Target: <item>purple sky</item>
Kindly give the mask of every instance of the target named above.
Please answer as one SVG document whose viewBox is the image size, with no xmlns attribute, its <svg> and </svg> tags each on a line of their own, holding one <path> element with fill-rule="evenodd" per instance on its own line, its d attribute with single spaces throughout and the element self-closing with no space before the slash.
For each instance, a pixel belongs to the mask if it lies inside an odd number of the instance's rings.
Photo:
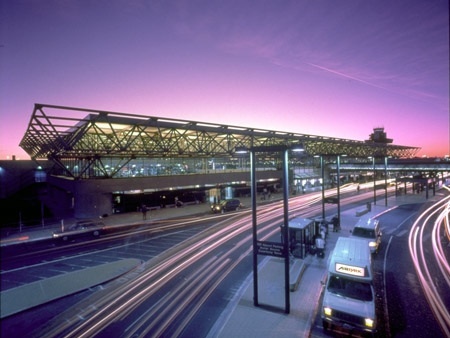
<svg viewBox="0 0 450 338">
<path fill-rule="evenodd" d="M 359 140 L 367 139 L 375 127 L 383 127 L 395 144 L 422 147 L 417 156 L 443 156 L 450 153 L 449 120 L 449 0 L 375 0 L 217 1 L 122 1 L 0 0 L 0 160 L 14 155 L 21 160 L 29 157 L 18 145 L 26 130 L 35 103 L 40 103 L 132 113 Z"/>
</svg>

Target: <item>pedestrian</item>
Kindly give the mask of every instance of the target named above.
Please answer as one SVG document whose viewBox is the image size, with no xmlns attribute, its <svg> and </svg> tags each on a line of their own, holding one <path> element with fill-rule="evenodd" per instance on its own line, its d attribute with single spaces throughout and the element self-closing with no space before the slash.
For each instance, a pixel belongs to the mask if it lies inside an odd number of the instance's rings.
<svg viewBox="0 0 450 338">
<path fill-rule="evenodd" d="M 315 240 L 316 252 L 318 257 L 323 258 L 325 254 L 325 241 L 321 236 L 317 236 Z"/>
<path fill-rule="evenodd" d="M 146 220 L 147 218 L 147 206 L 144 204 L 142 204 L 141 209 L 143 217 L 143 220 Z"/>
<path fill-rule="evenodd" d="M 336 216 L 334 216 L 331 221 L 332 221 L 333 227 L 333 232 L 338 232 L 340 230 L 340 226 L 338 217 Z"/>
<path fill-rule="evenodd" d="M 320 233 L 323 239 L 325 239 L 328 233 L 328 225 L 326 221 L 326 220 L 323 219 L 320 224 Z"/>
</svg>

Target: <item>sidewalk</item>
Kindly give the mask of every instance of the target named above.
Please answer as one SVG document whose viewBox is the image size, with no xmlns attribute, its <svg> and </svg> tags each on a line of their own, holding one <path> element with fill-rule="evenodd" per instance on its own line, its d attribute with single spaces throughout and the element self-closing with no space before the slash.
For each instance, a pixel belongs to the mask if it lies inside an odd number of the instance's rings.
<svg viewBox="0 0 450 338">
<path fill-rule="evenodd" d="M 259 337 L 275 338 L 282 337 L 308 337 L 315 317 L 319 308 L 319 301 L 323 286 L 321 282 L 325 280 L 327 267 L 328 257 L 333 248 L 339 236 L 348 236 L 350 231 L 359 219 L 355 214 L 361 208 L 357 208 L 341 212 L 341 232 L 335 232 L 329 231 L 326 242 L 326 255 L 323 259 L 308 254 L 303 261 L 305 268 L 296 291 L 290 292 L 290 314 L 268 310 L 262 307 L 255 307 L 253 303 L 253 278 L 251 274 L 241 289 L 240 293 L 230 304 L 207 338 L 219 337 L 223 338 L 234 337 Z M 264 265 L 260 267 L 258 279 L 259 289 L 258 294 L 260 303 L 271 305 L 284 309 L 284 264 L 282 259 L 270 257 L 266 259 Z M 386 206 L 372 206 L 371 214 L 375 215 L 386 210 Z"/>
<path fill-rule="evenodd" d="M 191 216 L 211 213 L 209 203 L 204 203 L 202 204 L 195 204 L 183 206 L 178 208 L 170 207 L 159 209 L 153 209 L 148 211 L 145 220 L 143 220 L 143 216 L 141 212 L 132 212 L 120 214 L 120 213 L 110 215 L 101 219 L 105 226 L 114 226 L 146 224 L 150 224 L 156 221 L 173 218 Z M 61 231 L 62 228 L 68 229 L 72 225 L 76 223 L 77 219 L 65 219 L 59 224 L 46 225 L 42 227 L 38 227 L 28 228 L 24 227 L 23 231 L 16 231 L 4 236 L 0 240 L 0 246 L 16 244 L 27 241 L 31 241 L 40 240 L 48 238 L 52 238 L 53 233 L 56 231 Z"/>
<path fill-rule="evenodd" d="M 202 215 L 212 215 L 210 207 L 210 203 L 201 203 L 197 204 L 186 204 L 180 207 L 169 206 L 165 208 L 158 208 L 149 210 L 146 214 L 146 220 L 143 219 L 143 215 L 141 211 L 122 213 L 116 213 L 100 219 L 106 227 L 113 226 L 140 225 L 150 224 L 157 221 L 181 217 L 197 216 Z M 77 219 L 63 219 L 60 224 L 51 224 L 40 227 L 38 226 L 30 228 L 24 227 L 22 231 L 15 231 L 8 234 L 2 233 L 0 240 L 0 246 L 10 245 L 28 241 L 32 241 L 51 238 L 55 231 L 61 231 L 62 228 L 67 229 L 76 223 Z M 258 200 L 257 204 L 269 203 L 281 200 L 281 194 L 274 194 L 271 199 L 262 201 Z M 246 209 L 251 208 L 251 198 L 238 198 Z"/>
<path fill-rule="evenodd" d="M 350 231 L 359 219 L 356 213 L 362 209 L 359 207 L 341 212 L 341 231 L 337 233 L 329 231 L 326 243 L 326 255 L 323 259 L 316 256 L 308 255 L 301 261 L 303 271 L 297 290 L 290 293 L 290 314 L 283 313 L 285 305 L 284 274 L 284 259 L 272 257 L 265 257 L 259 268 L 258 278 L 259 288 L 258 294 L 260 304 L 278 307 L 280 311 L 269 310 L 264 307 L 255 307 L 253 303 L 253 277 L 251 273 L 214 326 L 208 336 L 209 338 L 216 337 L 226 338 L 231 337 L 309 337 L 313 322 L 319 308 L 319 302 L 322 286 L 321 282 L 325 279 L 328 258 L 339 236 L 348 236 Z M 181 208 L 170 208 L 155 210 L 147 213 L 147 220 L 142 220 L 142 213 L 116 214 L 103 219 L 105 225 L 110 226 L 128 224 L 143 224 L 163 219 L 202 214 L 209 214 L 209 204 L 187 205 Z M 388 207 L 384 206 L 384 201 L 377 201 L 377 205 L 372 205 L 370 213 L 374 216 L 400 204 L 425 202 L 424 195 L 409 195 L 388 198 Z M 56 228 L 49 228 L 37 231 L 18 233 L 1 239 L 1 246 L 50 236 Z M 250 207 L 250 199 L 242 199 L 246 207 Z"/>
</svg>

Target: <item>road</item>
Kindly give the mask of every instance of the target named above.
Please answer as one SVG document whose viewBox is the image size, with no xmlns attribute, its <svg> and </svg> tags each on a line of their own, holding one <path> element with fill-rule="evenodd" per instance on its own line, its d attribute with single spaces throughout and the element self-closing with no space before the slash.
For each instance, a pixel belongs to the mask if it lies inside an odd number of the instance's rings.
<svg viewBox="0 0 450 338">
<path fill-rule="evenodd" d="M 392 335 L 398 337 L 450 337 L 450 331 L 450 272 L 448 264 L 450 260 L 450 248 L 441 223 L 437 222 L 439 209 L 448 204 L 448 200 L 444 200 L 434 205 L 427 205 L 421 210 L 417 219 L 408 219 L 397 228 L 391 240 L 387 257 L 386 272 L 387 309 L 389 314 L 389 325 Z M 401 233 L 407 236 L 394 236 Z M 446 212 L 448 221 L 448 209 Z M 437 257 L 445 261 L 440 261 Z"/>
<path fill-rule="evenodd" d="M 136 258 L 144 262 L 149 261 L 183 241 L 194 236 L 203 230 L 208 222 L 188 219 L 153 224 L 124 232 L 114 233 L 93 240 L 79 239 L 69 243 L 54 240 L 29 243 L 10 247 L 2 247 L 2 290 L 4 290 L 54 276 L 71 272 L 130 257 Z M 99 286 L 52 302 L 43 306 L 37 307 L 10 317 L 3 318 L 1 327 L 3 336 L 22 333 L 21 336 L 27 336 L 38 328 L 47 323 L 77 304 L 102 290 L 106 286 Z"/>
<path fill-rule="evenodd" d="M 15 272 L 20 280 L 25 275 L 45 274 L 49 271 L 61 274 L 61 269 L 72 268 L 81 262 L 82 266 L 124 257 L 141 257 L 144 264 L 130 274 L 115 281 L 54 302 L 49 306 L 41 307 L 2 320 L 2 334 L 7 329 L 32 336 L 56 336 L 79 337 L 95 335 L 109 337 L 120 332 L 123 337 L 152 335 L 169 336 L 205 336 L 223 309 L 247 276 L 251 273 L 250 255 L 251 250 L 250 211 L 207 217 L 193 221 L 173 220 L 165 225 L 166 229 L 133 229 L 133 235 L 114 234 L 89 242 L 72 243 L 66 246 L 57 246 L 49 248 L 39 248 L 40 255 L 46 260 L 52 255 L 60 258 L 44 262 L 33 261 L 33 265 L 26 267 L 31 273 L 19 275 L 24 268 L 18 266 L 28 259 L 27 253 L 22 253 L 17 260 L 11 260 L 7 280 L 12 281 Z M 258 209 L 259 240 L 279 240 L 279 227 L 282 223 L 282 208 L 279 202 Z M 291 215 L 310 217 L 320 215 L 319 194 L 310 194 L 289 200 Z M 350 196 L 342 200 L 342 209 L 366 197 L 361 193 L 359 196 Z M 2 286 L 5 279 L 2 270 Z M 34 252 L 35 261 L 39 255 Z M 61 249 L 66 257 L 61 257 Z M 378 254 L 382 258 L 383 251 Z"/>
<path fill-rule="evenodd" d="M 154 303 L 161 304 L 159 309 L 171 309 L 180 318 L 190 318 L 192 322 L 205 323 L 203 315 L 219 314 L 221 308 L 216 305 L 222 303 L 223 308 L 250 271 L 249 256 L 251 244 L 250 210 L 239 213 L 232 213 L 221 216 L 202 217 L 200 221 L 174 220 L 152 228 L 134 229 L 131 234 L 114 234 L 89 241 L 78 241 L 57 244 L 45 242 L 16 247 L 17 252 L 3 252 L 2 257 L 7 257 L 2 264 L 2 290 L 65 272 L 128 257 L 138 258 L 147 263 L 128 278 L 121 278 L 119 282 L 85 291 L 79 294 L 52 302 L 51 306 L 39 307 L 2 320 L 2 332 L 8 334 L 8 330 L 26 333 L 33 332 L 40 337 L 44 331 L 56 336 L 66 331 L 70 335 L 79 336 L 95 327 L 98 332 L 109 332 L 108 324 L 112 319 L 101 321 L 98 308 L 105 307 L 105 313 L 113 312 L 112 307 L 123 309 L 122 305 L 129 307 L 124 312 L 131 313 L 131 326 L 127 324 L 128 331 L 141 332 L 143 327 L 154 327 L 157 321 L 150 314 L 140 315 L 142 308 L 152 308 Z M 279 202 L 261 208 L 258 212 L 259 232 L 260 240 L 266 240 L 274 236 L 275 240 L 279 240 L 279 231 L 282 220 L 282 209 Z M 292 199 L 291 213 L 306 211 L 320 213 L 317 203 L 320 199 L 319 193 Z M 182 326 L 174 316 L 167 313 L 166 318 L 179 330 L 183 328 L 188 332 L 192 326 L 197 333 L 201 325 L 191 325 L 185 320 Z M 185 299 L 164 297 L 164 303 L 154 301 L 167 294 L 175 294 L 174 290 L 181 290 L 190 296 L 206 295 L 202 298 Z M 65 323 L 70 316 L 83 319 L 83 326 L 76 322 L 76 328 L 59 327 L 57 323 Z M 83 304 L 90 310 L 95 303 L 96 314 L 95 319 L 84 319 L 92 315 L 84 309 Z M 133 296 L 141 301 L 130 304 L 126 300 Z M 173 330 L 162 322 L 158 325 L 165 330 Z M 206 271 L 202 278 L 193 280 L 190 276 L 197 276 Z M 103 322 L 104 326 L 91 325 L 92 322 Z M 195 303 L 199 304 L 195 309 L 189 306 Z M 222 302 L 211 301 L 220 297 Z M 208 325 L 215 323 L 213 317 Z M 187 310 L 183 312 L 178 310 L 183 307 Z M 81 306 L 82 315 L 78 314 Z M 161 328 L 154 328 L 155 333 Z M 141 320 L 135 321 L 137 315 Z M 147 325 L 150 320 L 153 324 Z"/>
</svg>

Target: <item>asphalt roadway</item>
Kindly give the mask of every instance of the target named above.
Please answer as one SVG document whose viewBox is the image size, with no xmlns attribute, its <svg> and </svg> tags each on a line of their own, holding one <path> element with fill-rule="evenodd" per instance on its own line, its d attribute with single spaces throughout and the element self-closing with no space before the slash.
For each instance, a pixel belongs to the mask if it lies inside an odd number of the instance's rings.
<svg viewBox="0 0 450 338">
<path fill-rule="evenodd" d="M 229 304 L 209 333 L 208 337 L 236 338 L 241 337 L 309 337 L 319 306 L 320 295 L 323 287 L 321 281 L 325 280 L 328 257 L 340 235 L 346 236 L 360 218 L 356 214 L 362 207 L 341 212 L 341 232 L 329 231 L 326 242 L 326 254 L 324 258 L 308 255 L 303 259 L 299 259 L 291 269 L 291 278 L 297 279 L 295 291 L 290 291 L 290 314 L 285 313 L 284 259 L 267 256 L 259 266 L 258 281 L 259 286 L 258 290 L 259 302 L 281 310 L 277 310 L 264 306 L 255 306 L 253 302 L 253 274 L 250 274 L 234 298 Z M 91 285 L 81 283 L 81 281 L 92 281 L 88 284 L 98 284 L 117 277 L 131 270 L 139 263 L 135 260 L 124 260 L 110 265 L 72 273 L 79 275 L 58 276 L 27 285 L 1 292 L 1 309 L 3 317 L 59 297 L 73 293 Z M 147 220 L 143 221 L 141 213 L 116 214 L 102 219 L 107 226 L 139 223 L 184 216 L 201 214 L 209 211 L 206 203 L 175 208 L 169 208 L 152 210 L 147 213 Z M 48 227 L 35 230 L 10 234 L 0 240 L 1 246 L 51 237 L 55 228 Z M 372 207 L 370 213 L 374 216 L 400 204 L 426 202 L 423 195 L 408 194 L 389 198 L 386 206 L 380 201 Z M 58 277 L 76 282 L 66 283 L 53 279 Z M 101 279 L 90 277 L 102 275 Z"/>
</svg>

